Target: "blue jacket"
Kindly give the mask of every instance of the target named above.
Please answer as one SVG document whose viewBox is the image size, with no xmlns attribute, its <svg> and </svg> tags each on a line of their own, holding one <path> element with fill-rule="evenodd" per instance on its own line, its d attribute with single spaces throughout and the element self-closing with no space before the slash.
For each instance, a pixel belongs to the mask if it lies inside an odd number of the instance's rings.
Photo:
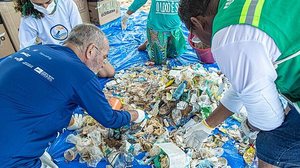
<svg viewBox="0 0 300 168">
<path fill-rule="evenodd" d="M 120 112 L 112 110 L 105 97 L 100 86 L 97 76 L 80 60 L 72 50 L 64 46 L 52 45 L 40 45 L 26 48 L 14 54 L 7 57 L 0 62 L 0 150 L 0 167 L 28 167 L 32 168 L 41 166 L 39 158 L 43 153 L 49 142 L 53 141 L 59 131 L 68 126 L 73 111 L 78 105 L 85 109 L 89 114 L 105 127 L 117 128 L 130 123 L 130 114 L 127 112 Z"/>
</svg>

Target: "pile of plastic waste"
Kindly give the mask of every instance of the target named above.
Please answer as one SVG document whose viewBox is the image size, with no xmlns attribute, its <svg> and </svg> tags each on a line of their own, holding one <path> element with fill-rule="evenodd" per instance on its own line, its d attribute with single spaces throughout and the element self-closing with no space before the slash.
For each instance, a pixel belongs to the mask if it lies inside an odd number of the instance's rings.
<svg viewBox="0 0 300 168">
<path fill-rule="evenodd" d="M 76 133 L 68 136 L 67 142 L 75 144 L 74 147 L 65 151 L 64 155 L 66 160 L 71 161 L 75 159 L 78 153 L 80 156 L 80 162 L 85 162 L 90 166 L 95 167 L 100 160 L 106 158 L 109 163 L 114 167 L 120 167 L 131 166 L 135 156 L 142 152 L 145 152 L 145 156 L 137 162 L 142 165 L 153 165 L 156 167 L 174 167 L 174 165 L 181 167 L 227 167 L 227 160 L 222 156 L 223 152 L 222 145 L 230 139 L 234 139 L 237 148 L 247 164 L 251 164 L 254 158 L 255 150 L 251 145 L 249 149 L 249 141 L 241 135 L 238 125 L 229 126 L 225 124 L 218 127 L 220 133 L 209 136 L 202 144 L 201 148 L 196 151 L 186 146 L 183 136 L 188 127 L 206 118 L 216 107 L 224 92 L 228 89 L 229 85 L 225 76 L 215 69 L 206 70 L 201 64 L 195 64 L 170 70 L 164 67 L 135 67 L 125 71 L 120 71 L 113 80 L 107 83 L 104 92 L 108 100 L 119 100 L 121 103 L 117 109 L 126 110 L 142 109 L 147 113 L 146 118 L 142 123 L 125 126 L 119 129 L 107 129 L 102 126 L 91 117 L 86 115 L 83 127 L 77 130 Z"/>
</svg>

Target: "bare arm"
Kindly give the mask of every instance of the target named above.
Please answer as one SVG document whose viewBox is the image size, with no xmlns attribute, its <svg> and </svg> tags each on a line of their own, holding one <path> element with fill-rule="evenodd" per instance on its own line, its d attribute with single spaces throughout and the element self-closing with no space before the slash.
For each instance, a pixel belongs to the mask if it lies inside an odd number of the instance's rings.
<svg viewBox="0 0 300 168">
<path fill-rule="evenodd" d="M 213 128 L 219 125 L 220 124 L 230 116 L 234 114 L 230 111 L 224 106 L 223 105 L 221 102 L 218 107 L 214 110 L 212 114 L 205 120 L 208 125 Z"/>
<path fill-rule="evenodd" d="M 144 5 L 147 1 L 148 0 L 134 0 L 131 5 L 130 5 L 128 9 L 127 14 L 130 15 L 136 11 Z"/>
</svg>

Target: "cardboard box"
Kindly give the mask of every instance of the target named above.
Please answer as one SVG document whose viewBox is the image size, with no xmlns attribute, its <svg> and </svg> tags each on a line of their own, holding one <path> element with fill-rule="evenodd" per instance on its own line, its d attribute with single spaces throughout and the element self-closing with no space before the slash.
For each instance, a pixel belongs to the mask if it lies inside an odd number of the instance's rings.
<svg viewBox="0 0 300 168">
<path fill-rule="evenodd" d="M 0 13 L 1 15 L 7 31 L 13 45 L 15 50 L 18 51 L 20 46 L 18 35 L 18 32 L 21 18 L 21 14 L 14 9 L 14 3 L 12 2 L 0 2 Z"/>
<path fill-rule="evenodd" d="M 76 4 L 79 10 L 83 23 L 90 23 L 90 17 L 89 13 L 87 0 L 74 0 L 74 1 Z"/>
<path fill-rule="evenodd" d="M 1 23 L 1 17 L 0 19 L 0 58 L 2 58 L 11 54 L 15 52 L 15 51 L 12 44 L 7 32 L 5 28 L 3 23 Z"/>
<path fill-rule="evenodd" d="M 88 0 L 88 5 L 90 17 L 91 22 L 98 25 L 102 25 L 114 20 L 120 17 L 121 16 L 120 7 L 120 2 L 119 2 L 116 0 Z"/>
</svg>

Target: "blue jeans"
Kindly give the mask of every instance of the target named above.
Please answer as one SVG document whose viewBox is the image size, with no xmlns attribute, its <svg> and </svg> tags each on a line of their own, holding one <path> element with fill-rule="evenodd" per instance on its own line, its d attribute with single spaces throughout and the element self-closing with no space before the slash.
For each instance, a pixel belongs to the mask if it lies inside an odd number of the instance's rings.
<svg viewBox="0 0 300 168">
<path fill-rule="evenodd" d="M 290 106 L 291 110 L 286 117 L 282 125 L 276 129 L 271 131 L 261 131 L 258 135 L 256 142 L 257 154 L 258 158 L 265 162 L 275 166 L 287 168 L 290 167 L 300 167 L 300 115 L 294 107 Z"/>
</svg>

